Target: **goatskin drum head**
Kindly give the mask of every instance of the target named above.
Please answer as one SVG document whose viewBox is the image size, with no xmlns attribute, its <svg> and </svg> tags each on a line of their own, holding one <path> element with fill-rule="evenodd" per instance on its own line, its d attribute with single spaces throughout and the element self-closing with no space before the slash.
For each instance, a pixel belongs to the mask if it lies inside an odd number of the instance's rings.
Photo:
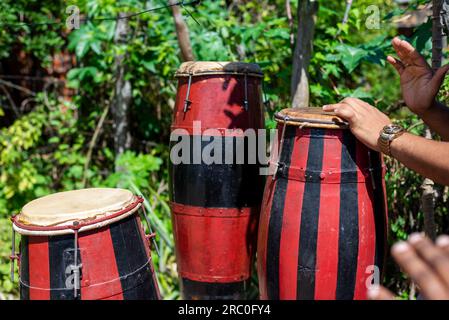
<svg viewBox="0 0 449 320">
<path fill-rule="evenodd" d="M 275 119 L 278 123 L 310 128 L 338 129 L 348 129 L 348 123 L 344 120 L 335 115 L 335 113 L 331 112 L 324 112 L 321 108 L 313 107 L 307 108 L 293 108 L 285 109 L 275 114 Z"/>
<path fill-rule="evenodd" d="M 263 73 L 259 66 L 259 65 L 253 63 L 233 62 L 224 62 L 204 61 L 200 61 L 196 62 L 190 61 L 182 64 L 174 76 L 178 77 L 199 76 L 209 75 L 230 74 L 235 74 L 242 75 L 246 74 L 250 76 L 261 77 L 263 76 Z"/>
<path fill-rule="evenodd" d="M 57 193 L 42 197 L 32 201 L 25 205 L 20 213 L 17 217 L 19 222 L 29 225 L 42 226 L 51 226 L 63 224 L 72 221 L 93 220 L 100 217 L 104 217 L 118 212 L 126 208 L 136 200 L 132 192 L 123 189 L 103 188 L 91 188 Z"/>
</svg>

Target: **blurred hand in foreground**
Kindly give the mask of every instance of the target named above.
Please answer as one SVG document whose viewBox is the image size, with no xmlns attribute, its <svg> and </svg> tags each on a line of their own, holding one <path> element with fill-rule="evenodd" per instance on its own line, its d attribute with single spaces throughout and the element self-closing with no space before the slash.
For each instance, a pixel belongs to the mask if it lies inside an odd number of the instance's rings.
<svg viewBox="0 0 449 320">
<path fill-rule="evenodd" d="M 393 246 L 391 252 L 395 260 L 405 273 L 407 273 L 420 289 L 420 291 L 424 298 L 430 300 L 449 300 L 449 236 L 444 235 L 439 237 L 435 244 L 429 239 L 420 234 L 412 234 L 409 238 L 407 242 L 399 242 Z M 381 286 L 373 286 L 368 291 L 368 297 L 372 300 L 391 300 L 395 299 L 395 295 L 387 289 Z"/>
</svg>

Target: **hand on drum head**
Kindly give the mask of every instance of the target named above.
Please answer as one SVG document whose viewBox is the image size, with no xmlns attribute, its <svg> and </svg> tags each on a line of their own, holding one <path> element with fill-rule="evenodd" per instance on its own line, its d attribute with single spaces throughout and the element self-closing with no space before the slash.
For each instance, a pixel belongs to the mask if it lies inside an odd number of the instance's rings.
<svg viewBox="0 0 449 320">
<path fill-rule="evenodd" d="M 408 42 L 395 37 L 391 42 L 399 58 L 395 58 L 391 56 L 387 56 L 387 61 L 397 70 L 400 76 L 402 92 L 404 100 L 410 110 L 422 117 L 434 104 L 435 98 L 439 90 L 445 75 L 449 69 L 449 65 L 443 66 L 434 73 L 424 57 L 418 53 L 416 49 Z"/>
<path fill-rule="evenodd" d="M 322 107 L 324 111 L 333 112 L 338 116 L 348 121 L 351 130 L 358 140 L 359 140 L 368 147 L 376 151 L 379 151 L 378 142 L 379 134 L 385 126 L 391 123 L 390 119 L 384 114 L 381 111 L 359 99 L 353 98 L 347 98 L 339 103 Z"/>
<path fill-rule="evenodd" d="M 394 245 L 391 252 L 396 261 L 405 273 L 409 275 L 412 280 L 415 281 L 425 299 L 432 300 L 449 300 L 449 236 L 442 236 L 438 238 L 436 244 L 420 234 L 412 234 L 409 238 L 407 242 L 400 242 Z M 394 295 L 384 287 L 375 286 L 368 291 L 369 298 L 373 300 L 390 300 L 394 299 Z"/>
</svg>

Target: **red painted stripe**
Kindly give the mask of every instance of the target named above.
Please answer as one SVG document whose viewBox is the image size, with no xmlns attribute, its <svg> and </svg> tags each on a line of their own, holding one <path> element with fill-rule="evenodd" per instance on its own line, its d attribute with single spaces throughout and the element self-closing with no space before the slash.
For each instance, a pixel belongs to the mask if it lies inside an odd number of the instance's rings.
<svg viewBox="0 0 449 320">
<path fill-rule="evenodd" d="M 371 177 L 369 177 L 365 183 L 358 183 L 358 190 L 359 238 L 357 269 L 356 281 L 354 295 L 354 300 L 363 300 L 367 299 L 367 280 L 371 273 L 366 273 L 368 267 L 374 265 L 376 239 L 374 213 L 373 192 Z M 356 156 L 358 165 L 367 167 L 369 166 L 368 155 L 368 149 L 358 141 L 357 144 L 357 154 Z M 358 178 L 362 179 L 359 171 Z"/>
<path fill-rule="evenodd" d="M 245 98 L 244 77 L 231 75 L 206 75 L 202 76 L 195 76 L 192 82 L 189 99 L 191 103 L 187 112 L 184 112 L 185 100 L 187 96 L 188 82 L 188 78 L 179 78 L 179 83 L 177 92 L 172 129 L 181 128 L 187 129 L 192 132 L 194 121 L 201 121 L 202 129 L 216 128 L 243 129 L 264 127 L 263 115 L 261 103 L 262 99 L 261 90 L 261 78 L 252 77 L 248 77 L 248 95 L 250 110 L 245 112 L 243 105 Z"/>
<path fill-rule="evenodd" d="M 49 254 L 48 237 L 44 236 L 34 237 L 36 236 L 29 236 L 29 266 L 30 296 L 30 300 L 50 300 L 50 277 Z M 41 289 L 35 289 L 37 288 L 43 288 Z M 48 290 L 41 290 L 46 289 Z"/>
<path fill-rule="evenodd" d="M 297 279 L 298 261 L 301 211 L 305 184 L 298 181 L 289 181 L 285 199 L 279 258 L 279 298 L 282 300 L 295 300 L 297 291 Z M 295 139 L 293 150 L 293 154 L 291 158 L 291 169 L 305 169 L 307 165 L 308 151 L 310 139 L 303 136 L 310 134 L 308 129 L 302 130 L 298 128 L 296 133 L 299 133 Z"/>
<path fill-rule="evenodd" d="M 271 208 L 273 200 L 274 192 L 276 185 L 276 181 L 277 180 L 273 181 L 272 176 L 269 176 L 266 182 L 263 200 L 262 202 L 259 226 L 258 233 L 257 264 L 259 284 L 260 299 L 264 300 L 268 300 L 267 283 L 267 272 L 266 268 L 268 232 L 268 230 L 271 212 Z"/>
<path fill-rule="evenodd" d="M 119 273 L 117 268 L 114 250 L 111 237 L 108 226 L 103 228 L 81 234 L 79 238 L 79 244 L 81 256 L 81 260 L 83 265 L 83 276 L 81 286 L 81 298 L 84 300 L 95 300 L 106 299 L 123 300 L 122 290 Z M 105 282 L 109 283 L 101 284 Z"/>
<path fill-rule="evenodd" d="M 318 230 L 317 247 L 316 273 L 315 280 L 315 299 L 320 300 L 332 300 L 336 298 L 336 293 L 338 266 L 340 207 L 340 185 L 322 183 L 320 194 L 320 206 Z M 340 181 L 342 141 L 343 136 L 342 131 L 328 130 L 326 132 L 327 136 L 324 141 L 324 150 L 322 171 L 332 171 L 336 175 L 333 179 L 336 181 Z"/>
<path fill-rule="evenodd" d="M 219 213 L 222 209 L 217 208 L 208 210 L 211 215 L 203 215 L 193 216 L 173 211 L 173 222 L 175 226 L 177 246 L 176 245 L 177 254 L 178 270 L 181 277 L 196 281 L 223 283 L 247 280 L 250 276 L 251 270 L 251 262 L 255 248 L 257 224 L 257 218 L 259 214 L 259 208 L 251 208 L 251 215 L 231 216 L 225 214 L 221 217 Z M 193 207 L 190 209 L 200 211 L 200 207 Z"/>
</svg>

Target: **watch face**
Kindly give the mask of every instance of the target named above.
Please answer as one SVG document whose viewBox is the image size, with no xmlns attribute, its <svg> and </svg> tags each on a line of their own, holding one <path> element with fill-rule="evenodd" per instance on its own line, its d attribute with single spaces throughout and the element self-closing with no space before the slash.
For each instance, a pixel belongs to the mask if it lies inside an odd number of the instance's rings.
<svg viewBox="0 0 449 320">
<path fill-rule="evenodd" d="M 403 128 L 401 126 L 393 124 L 387 126 L 383 128 L 384 133 L 389 135 L 392 134 L 396 134 L 403 131 Z"/>
</svg>

